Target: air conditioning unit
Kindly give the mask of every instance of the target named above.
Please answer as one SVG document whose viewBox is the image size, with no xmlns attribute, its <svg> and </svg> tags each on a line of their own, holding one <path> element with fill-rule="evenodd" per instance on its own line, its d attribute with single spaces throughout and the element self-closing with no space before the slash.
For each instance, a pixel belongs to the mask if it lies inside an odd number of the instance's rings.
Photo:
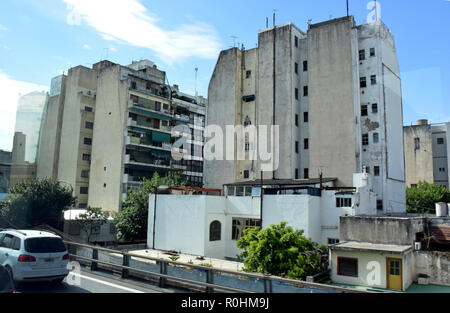
<svg viewBox="0 0 450 313">
<path fill-rule="evenodd" d="M 415 250 L 416 250 L 420 251 L 421 249 L 421 242 L 415 242 L 414 246 Z"/>
</svg>

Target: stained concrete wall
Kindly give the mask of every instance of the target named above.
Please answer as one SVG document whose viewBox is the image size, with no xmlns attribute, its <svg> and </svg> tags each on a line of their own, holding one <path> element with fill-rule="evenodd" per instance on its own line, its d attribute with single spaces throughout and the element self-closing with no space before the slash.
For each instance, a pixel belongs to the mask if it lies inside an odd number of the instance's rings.
<svg viewBox="0 0 450 313">
<path fill-rule="evenodd" d="M 239 100 L 240 92 L 238 70 L 240 66 L 238 62 L 239 56 L 239 52 L 237 48 L 226 50 L 221 52 L 215 68 L 209 85 L 208 94 L 208 109 L 207 126 L 218 125 L 224 134 L 226 125 L 236 125 L 237 113 L 236 104 Z M 215 151 L 222 150 L 225 158 L 225 138 L 223 138 L 223 146 L 218 145 L 215 149 L 208 145 L 208 143 L 213 144 L 211 140 L 216 134 L 205 134 L 207 143 L 205 146 L 205 187 L 210 188 L 221 188 L 223 184 L 235 182 L 235 167 L 233 161 L 219 160 L 207 160 L 207 154 L 208 149 Z"/>
<path fill-rule="evenodd" d="M 39 140 L 39 148 L 37 158 L 37 178 L 43 178 L 48 177 L 57 180 L 58 178 L 58 173 L 59 157 L 61 141 L 61 133 L 64 109 L 65 89 L 66 76 L 60 76 L 60 79 L 56 80 L 56 78 L 52 80 L 52 83 L 60 82 L 55 88 L 59 91 L 48 98 L 48 100 L 44 109 Z"/>
<path fill-rule="evenodd" d="M 95 117 L 93 136 L 91 164 L 91 169 L 89 183 L 89 205 L 93 207 L 100 207 L 104 210 L 109 211 L 118 211 L 120 206 L 120 198 L 122 194 L 121 185 L 122 185 L 125 127 L 127 112 L 128 80 L 119 80 L 121 68 L 119 65 L 102 69 L 99 73 Z"/>
<path fill-rule="evenodd" d="M 352 174 L 359 171 L 355 153 L 356 149 L 355 136 L 355 119 L 358 114 L 355 110 L 354 87 L 353 81 L 354 77 L 352 60 L 351 56 L 354 49 L 352 41 L 352 29 L 354 22 L 352 18 L 344 18 L 338 20 L 312 25 L 308 32 L 309 92 L 309 109 L 310 121 L 309 126 L 310 142 L 310 172 L 315 173 L 322 168 L 325 177 L 337 177 L 339 185 L 352 186 Z"/>
<path fill-rule="evenodd" d="M 430 284 L 443 285 L 450 286 L 450 256 L 448 252 L 426 251 L 414 251 L 415 261 L 415 278 L 416 280 L 419 274 L 427 275 L 430 279 L 429 282 Z"/>
<path fill-rule="evenodd" d="M 414 245 L 416 233 L 423 232 L 426 223 L 426 219 L 421 217 L 415 218 L 387 217 L 375 217 L 353 216 L 340 216 L 340 241 L 348 241 L 367 242 L 379 244 L 413 245 Z"/>
<path fill-rule="evenodd" d="M 405 164 L 406 184 L 409 188 L 412 184 L 417 184 L 421 181 L 432 183 L 434 182 L 433 167 L 432 141 L 431 130 L 431 125 L 415 125 L 413 126 L 405 126 L 403 130 L 404 134 Z M 415 141 L 417 137 L 420 141 L 420 148 L 416 150 Z"/>
</svg>

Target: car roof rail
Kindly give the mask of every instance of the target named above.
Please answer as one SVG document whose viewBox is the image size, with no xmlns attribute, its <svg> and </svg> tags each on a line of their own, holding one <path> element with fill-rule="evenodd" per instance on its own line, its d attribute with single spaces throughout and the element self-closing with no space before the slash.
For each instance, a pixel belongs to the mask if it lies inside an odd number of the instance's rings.
<svg viewBox="0 0 450 313">
<path fill-rule="evenodd" d="M 22 235 L 27 236 L 27 234 L 21 231 L 14 229 L 6 229 L 6 231 L 12 231 L 18 233 Z"/>
</svg>

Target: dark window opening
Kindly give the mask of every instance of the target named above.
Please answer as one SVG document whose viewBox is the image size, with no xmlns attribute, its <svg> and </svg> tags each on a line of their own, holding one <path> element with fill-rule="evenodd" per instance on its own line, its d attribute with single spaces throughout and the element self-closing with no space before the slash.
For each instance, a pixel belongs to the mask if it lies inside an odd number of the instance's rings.
<svg viewBox="0 0 450 313">
<path fill-rule="evenodd" d="M 304 139 L 304 150 L 308 150 L 309 148 L 309 139 Z"/>
<path fill-rule="evenodd" d="M 341 276 L 359 277 L 358 276 L 358 259 L 339 257 L 337 259 L 337 274 Z"/>
<path fill-rule="evenodd" d="M 370 48 L 370 56 L 373 57 L 375 56 L 375 48 Z"/>
<path fill-rule="evenodd" d="M 366 77 L 360 77 L 360 87 L 363 88 L 367 87 Z"/>
<path fill-rule="evenodd" d="M 363 49 L 364 50 L 359 50 L 359 59 L 360 61 L 365 60 L 365 50 Z"/>
<path fill-rule="evenodd" d="M 363 134 L 362 137 L 362 145 L 365 146 L 369 145 L 369 135 L 367 134 Z"/>
<path fill-rule="evenodd" d="M 220 241 L 221 239 L 221 223 L 218 221 L 213 221 L 210 225 L 210 230 L 209 241 Z"/>
<path fill-rule="evenodd" d="M 376 75 L 372 75 L 371 78 L 371 84 L 374 85 L 378 82 L 377 81 Z"/>
<path fill-rule="evenodd" d="M 310 169 L 306 168 L 304 170 L 304 177 L 305 179 L 309 179 L 309 170 Z"/>
<path fill-rule="evenodd" d="M 92 145 L 92 139 L 90 138 L 84 138 L 84 144 L 87 145 Z"/>
<path fill-rule="evenodd" d="M 375 166 L 374 169 L 374 176 L 380 176 L 380 167 L 379 166 Z"/>
<path fill-rule="evenodd" d="M 303 89 L 303 96 L 307 97 L 308 95 L 308 86 L 304 86 Z"/>
<path fill-rule="evenodd" d="M 304 118 L 304 122 L 307 123 L 309 122 L 309 116 L 308 112 L 304 112 L 303 116 Z"/>
<path fill-rule="evenodd" d="M 444 144 L 444 138 L 437 138 L 437 144 L 441 145 Z"/>
<path fill-rule="evenodd" d="M 298 128 L 299 124 L 299 117 L 297 113 L 295 116 L 295 126 L 297 126 Z"/>
<path fill-rule="evenodd" d="M 308 62 L 307 61 L 303 61 L 303 70 L 304 72 L 308 71 Z"/>
<path fill-rule="evenodd" d="M 375 104 L 372 104 L 372 113 L 376 114 L 377 112 L 378 114 L 378 107 L 377 103 L 373 103 Z"/>
<path fill-rule="evenodd" d="M 251 76 L 251 70 L 247 70 L 249 71 L 246 71 L 246 79 L 249 79 Z"/>
<path fill-rule="evenodd" d="M 415 145 L 415 150 L 419 150 L 420 148 L 420 138 L 416 138 L 414 139 Z"/>
<path fill-rule="evenodd" d="M 362 105 L 361 108 L 361 116 L 368 116 L 368 109 L 367 105 Z"/>
</svg>

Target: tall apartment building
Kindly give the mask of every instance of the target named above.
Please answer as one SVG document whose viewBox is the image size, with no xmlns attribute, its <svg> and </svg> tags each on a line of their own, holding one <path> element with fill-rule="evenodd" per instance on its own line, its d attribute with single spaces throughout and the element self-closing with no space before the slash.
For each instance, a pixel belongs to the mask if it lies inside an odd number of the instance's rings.
<svg viewBox="0 0 450 313">
<path fill-rule="evenodd" d="M 91 68 L 80 66 L 70 69 L 67 76 L 56 77 L 53 81 L 41 131 L 37 173 L 38 177 L 51 177 L 56 180 L 65 182 L 71 185 L 77 198 L 77 206 L 83 208 L 87 206 L 98 207 L 108 211 L 115 211 L 119 210 L 128 190 L 136 188 L 140 185 L 143 178 L 151 178 L 155 172 L 164 175 L 170 170 L 174 169 L 171 156 L 172 143 L 171 130 L 175 123 L 171 87 L 166 84 L 166 74 L 150 61 L 144 60 L 124 66 L 107 61 L 97 63 Z"/>
<path fill-rule="evenodd" d="M 208 102 L 208 125 L 218 125 L 225 129 L 225 125 L 279 125 L 279 166 L 276 171 L 264 173 L 264 178 L 287 179 L 303 179 L 317 177 L 321 171 L 324 177 L 336 177 L 338 186 L 351 186 L 353 173 L 362 172 L 364 168 L 373 175 L 373 184 L 378 200 L 377 206 L 380 212 L 389 213 L 403 212 L 405 208 L 404 158 L 402 130 L 402 103 L 400 74 L 393 35 L 382 23 L 355 26 L 354 18 L 350 16 L 310 25 L 307 32 L 303 32 L 291 23 L 262 30 L 258 35 L 258 47 L 250 50 L 233 48 L 221 52 L 209 85 Z M 207 187 L 220 187 L 226 183 L 260 178 L 260 163 L 248 160 L 240 161 L 215 161 L 205 161 L 205 181 Z"/>
<path fill-rule="evenodd" d="M 449 171 L 450 167 L 450 145 L 449 141 L 450 127 L 450 122 L 439 124 L 429 124 L 427 120 L 419 120 L 416 125 L 406 126 L 403 128 L 404 134 L 406 177 L 406 182 L 407 186 L 415 186 L 422 181 L 445 186 L 449 188 L 450 175 Z"/>
<path fill-rule="evenodd" d="M 174 119 L 173 126 L 182 125 L 186 126 L 185 131 L 189 130 L 186 142 L 186 153 L 183 159 L 179 161 L 173 160 L 172 164 L 174 169 L 181 169 L 191 187 L 203 187 L 203 149 L 205 142 L 204 132 L 206 120 L 207 99 L 200 96 L 194 96 L 181 92 L 177 84 L 172 87 L 172 102 L 174 109 Z"/>
</svg>

